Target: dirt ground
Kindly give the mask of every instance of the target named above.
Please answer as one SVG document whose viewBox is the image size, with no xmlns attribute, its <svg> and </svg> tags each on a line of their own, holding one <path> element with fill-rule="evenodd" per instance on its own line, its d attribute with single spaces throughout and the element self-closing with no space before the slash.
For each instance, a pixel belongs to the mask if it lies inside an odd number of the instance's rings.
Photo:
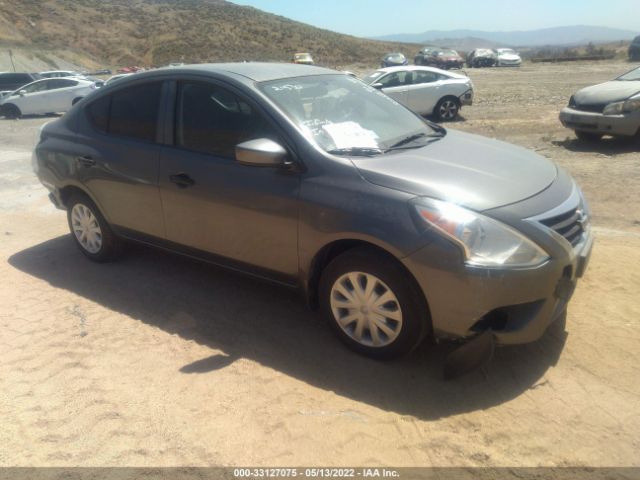
<svg viewBox="0 0 640 480">
<path fill-rule="evenodd" d="M 43 117 L 0 123 L 0 466 L 200 466 L 211 465 L 300 466 L 305 465 L 422 466 L 640 466 L 640 205 L 640 146 L 609 140 L 598 146 L 580 144 L 557 120 L 558 113 L 575 89 L 610 78 L 631 68 L 626 63 L 586 63 L 558 65 L 528 65 L 518 69 L 468 70 L 476 86 L 476 104 L 463 110 L 464 120 L 447 126 L 491 136 L 531 148 L 568 169 L 581 185 L 593 209 L 596 243 L 589 269 L 577 289 L 566 318 L 535 344 L 499 349 L 490 367 L 450 382 L 441 381 L 442 361 L 451 346 L 428 344 L 404 360 L 388 363 L 375 362 L 346 351 L 315 312 L 309 312 L 295 294 L 170 254 L 139 247 L 131 248 L 120 262 L 104 265 L 91 264 L 78 252 L 68 236 L 64 212 L 53 209 L 31 171 L 30 153 Z"/>
</svg>

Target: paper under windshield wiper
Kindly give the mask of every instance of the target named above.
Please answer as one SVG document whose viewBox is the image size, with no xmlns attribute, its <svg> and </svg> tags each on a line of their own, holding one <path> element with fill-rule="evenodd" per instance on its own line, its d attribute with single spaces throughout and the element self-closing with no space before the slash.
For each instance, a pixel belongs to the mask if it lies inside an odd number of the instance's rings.
<svg viewBox="0 0 640 480">
<path fill-rule="evenodd" d="M 335 155 L 342 155 L 365 156 L 370 156 L 382 154 L 384 151 L 378 148 L 368 147 L 348 147 L 344 148 L 340 148 L 329 150 L 328 153 Z"/>
</svg>

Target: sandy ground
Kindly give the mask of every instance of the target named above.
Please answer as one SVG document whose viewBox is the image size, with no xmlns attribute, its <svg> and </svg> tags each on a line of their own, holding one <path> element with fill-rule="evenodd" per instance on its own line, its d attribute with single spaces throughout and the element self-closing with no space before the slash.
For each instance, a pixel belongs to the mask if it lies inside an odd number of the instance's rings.
<svg viewBox="0 0 640 480">
<path fill-rule="evenodd" d="M 579 285 L 566 317 L 534 345 L 499 349 L 489 368 L 448 383 L 440 379 L 442 360 L 451 347 L 426 345 L 404 360 L 381 364 L 350 353 L 333 337 L 328 327 L 291 293 L 176 256 L 136 246 L 115 264 L 95 265 L 84 259 L 68 238 L 65 214 L 52 208 L 30 170 L 30 151 L 43 117 L 0 123 L 0 466 L 354 465 L 427 466 L 640 466 L 640 296 L 640 147 L 617 142 L 585 147 L 557 122 L 557 113 L 574 90 L 625 71 L 628 63 L 526 66 L 517 70 L 470 70 L 477 89 L 476 104 L 463 110 L 464 120 L 449 126 L 496 137 L 531 148 L 565 166 L 579 181 L 592 204 L 597 241 L 588 273 Z"/>
</svg>

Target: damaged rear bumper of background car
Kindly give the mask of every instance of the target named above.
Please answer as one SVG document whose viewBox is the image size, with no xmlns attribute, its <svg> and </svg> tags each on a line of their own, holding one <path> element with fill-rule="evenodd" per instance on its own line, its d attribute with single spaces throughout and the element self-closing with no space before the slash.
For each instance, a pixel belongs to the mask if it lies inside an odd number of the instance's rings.
<svg viewBox="0 0 640 480">
<path fill-rule="evenodd" d="M 617 115 L 605 115 L 601 113 L 593 112 L 586 112 L 569 107 L 565 107 L 561 112 L 559 117 L 562 124 L 567 128 L 606 135 L 606 134 L 613 135 L 632 136 L 640 131 L 640 111 L 633 112 Z"/>
</svg>

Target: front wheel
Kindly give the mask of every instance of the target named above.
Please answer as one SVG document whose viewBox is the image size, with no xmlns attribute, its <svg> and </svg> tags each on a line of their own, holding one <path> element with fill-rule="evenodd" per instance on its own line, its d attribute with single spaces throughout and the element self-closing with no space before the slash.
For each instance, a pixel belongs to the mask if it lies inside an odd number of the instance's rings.
<svg viewBox="0 0 640 480">
<path fill-rule="evenodd" d="M 21 117 L 21 113 L 20 109 L 16 106 L 12 104 L 7 104 L 2 106 L 2 111 L 1 111 L 5 118 L 10 119 L 17 119 Z"/>
<path fill-rule="evenodd" d="M 427 311 L 423 298 L 414 281 L 396 260 L 372 248 L 364 247 L 348 251 L 335 258 L 323 272 L 320 283 L 320 301 L 323 312 L 339 337 L 348 347 L 357 352 L 377 359 L 389 359 L 407 354 L 420 344 L 429 331 L 430 324 Z"/>
<path fill-rule="evenodd" d="M 434 110 L 434 113 L 438 120 L 443 121 L 450 121 L 455 119 L 458 115 L 460 108 L 460 104 L 459 100 L 453 97 L 445 97 L 439 101 Z"/>
<path fill-rule="evenodd" d="M 115 235 L 95 204 L 86 195 L 76 194 L 67 201 L 67 214 L 69 227 L 74 241 L 83 254 L 93 261 L 100 262 L 105 262 L 113 260 L 119 255 L 122 249 L 122 241 Z"/>
</svg>

